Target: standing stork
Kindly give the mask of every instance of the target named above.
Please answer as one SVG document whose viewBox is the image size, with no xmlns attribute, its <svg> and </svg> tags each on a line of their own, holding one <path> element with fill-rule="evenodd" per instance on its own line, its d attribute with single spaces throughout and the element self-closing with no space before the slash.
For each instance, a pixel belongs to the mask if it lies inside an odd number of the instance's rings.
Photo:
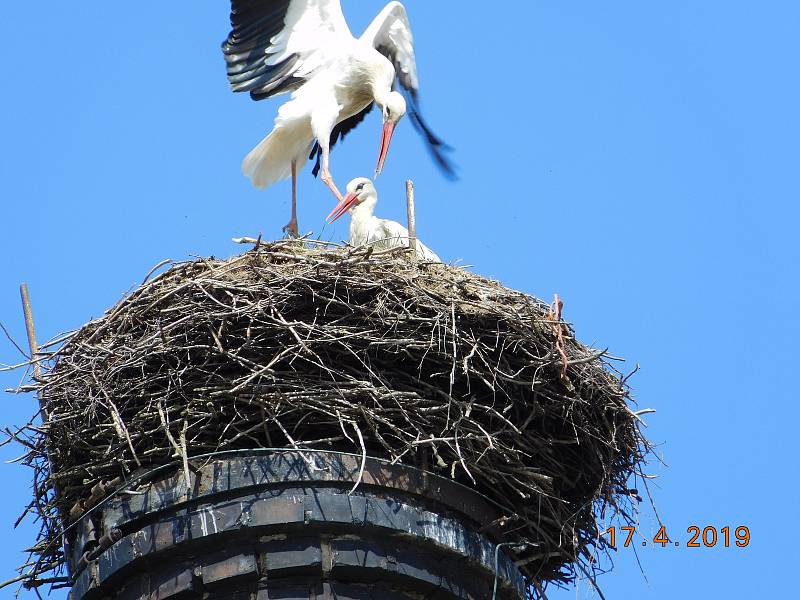
<svg viewBox="0 0 800 600">
<path fill-rule="evenodd" d="M 331 177 L 329 156 L 332 146 L 363 121 L 376 103 L 382 111 L 383 125 L 376 176 L 382 171 L 396 125 L 408 111 L 444 174 L 453 177 L 454 170 L 446 155 L 448 147 L 432 133 L 419 112 L 418 94 L 419 88 L 412 34 L 404 6 L 398 1 L 389 2 L 360 38 L 353 37 L 344 18 L 339 0 L 232 0 L 232 30 L 223 46 L 229 80 L 234 92 L 249 92 L 254 101 L 290 93 L 292 98 L 280 107 L 272 131 L 244 160 L 242 169 L 256 187 L 262 189 L 287 178 L 292 177 L 292 216 L 284 231 L 297 236 L 297 175 L 309 159 L 316 159 L 315 176 L 321 171 L 321 178 L 340 202 L 343 198 Z M 397 80 L 406 96 L 394 89 Z"/>
</svg>

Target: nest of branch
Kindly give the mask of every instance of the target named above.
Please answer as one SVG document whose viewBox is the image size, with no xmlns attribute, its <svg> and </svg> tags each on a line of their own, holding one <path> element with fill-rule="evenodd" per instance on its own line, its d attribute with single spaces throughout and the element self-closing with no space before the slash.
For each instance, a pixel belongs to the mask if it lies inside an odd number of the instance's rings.
<svg viewBox="0 0 800 600">
<path fill-rule="evenodd" d="M 364 454 L 432 470 L 478 490 L 496 504 L 506 517 L 494 526 L 504 532 L 499 540 L 535 542 L 516 558 L 533 582 L 562 581 L 594 571 L 598 554 L 605 550 L 598 520 L 611 514 L 629 518 L 636 494 L 628 485 L 638 475 L 648 451 L 623 380 L 602 353 L 580 344 L 555 307 L 457 267 L 410 262 L 406 254 L 284 242 L 260 247 L 229 261 L 206 259 L 178 264 L 142 285 L 105 315 L 72 335 L 53 353 L 47 374 L 35 385 L 50 421 L 44 430 L 27 430 L 28 462 L 35 468 L 37 499 L 32 507 L 44 523 L 30 574 L 61 563 L 61 528 L 109 491 L 103 482 L 127 480 L 158 465 L 181 463 L 209 453 L 257 448 L 311 448 Z"/>
</svg>

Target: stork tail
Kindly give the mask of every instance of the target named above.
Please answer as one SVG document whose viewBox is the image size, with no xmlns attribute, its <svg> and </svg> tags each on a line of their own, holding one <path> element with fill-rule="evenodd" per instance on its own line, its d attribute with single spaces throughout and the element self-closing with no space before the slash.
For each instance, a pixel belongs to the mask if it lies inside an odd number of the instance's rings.
<svg viewBox="0 0 800 600">
<path fill-rule="evenodd" d="M 278 127 L 247 155 L 242 165 L 242 171 L 252 182 L 257 189 L 264 189 L 278 182 L 291 177 L 292 160 L 296 158 L 298 170 L 302 169 L 307 159 L 307 144 L 302 144 L 303 148 L 294 148 L 298 141 L 292 140 L 286 129 Z"/>
</svg>

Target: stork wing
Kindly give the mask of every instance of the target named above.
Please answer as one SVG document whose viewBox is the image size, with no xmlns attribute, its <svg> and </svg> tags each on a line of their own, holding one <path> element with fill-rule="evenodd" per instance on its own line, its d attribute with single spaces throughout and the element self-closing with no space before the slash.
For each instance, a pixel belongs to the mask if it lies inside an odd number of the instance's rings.
<svg viewBox="0 0 800 600">
<path fill-rule="evenodd" d="M 407 90 L 414 99 L 418 93 L 419 85 L 418 81 L 413 36 L 406 10 L 400 2 L 394 1 L 388 4 L 372 22 L 362 36 L 361 40 L 370 44 L 389 59 L 395 66 L 398 79 L 403 88 Z"/>
<path fill-rule="evenodd" d="M 424 138 L 435 160 L 444 173 L 451 178 L 456 178 L 455 169 L 446 154 L 451 148 L 435 135 L 422 117 L 419 106 L 419 84 L 414 47 L 413 36 L 407 14 L 403 4 L 397 1 L 391 1 L 373 21 L 360 39 L 370 44 L 394 64 L 399 84 L 405 90 L 410 106 L 409 114 L 415 127 Z"/>
<path fill-rule="evenodd" d="M 234 92 L 249 92 L 255 101 L 295 90 L 316 71 L 325 65 L 328 55 L 327 49 L 335 48 L 342 38 L 351 34 L 343 15 L 340 0 L 231 0 L 231 18 L 232 30 L 222 47 L 227 65 L 228 78 Z"/>
</svg>

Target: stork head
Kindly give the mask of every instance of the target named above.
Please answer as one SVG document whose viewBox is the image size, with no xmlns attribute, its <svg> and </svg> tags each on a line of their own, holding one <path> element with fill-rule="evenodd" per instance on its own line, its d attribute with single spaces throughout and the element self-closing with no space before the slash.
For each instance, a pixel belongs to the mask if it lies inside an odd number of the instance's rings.
<svg viewBox="0 0 800 600">
<path fill-rule="evenodd" d="M 329 223 L 333 223 L 350 210 L 363 206 L 373 212 L 377 201 L 377 192 L 373 183 L 370 179 L 361 177 L 353 180 L 347 185 L 347 193 L 344 199 L 336 206 L 327 219 Z"/>
<path fill-rule="evenodd" d="M 402 94 L 396 91 L 391 91 L 384 95 L 376 97 L 376 103 L 381 107 L 383 118 L 383 127 L 379 157 L 375 175 L 377 178 L 382 171 L 389 149 L 396 125 L 406 114 L 407 110 L 406 101 Z"/>
</svg>

